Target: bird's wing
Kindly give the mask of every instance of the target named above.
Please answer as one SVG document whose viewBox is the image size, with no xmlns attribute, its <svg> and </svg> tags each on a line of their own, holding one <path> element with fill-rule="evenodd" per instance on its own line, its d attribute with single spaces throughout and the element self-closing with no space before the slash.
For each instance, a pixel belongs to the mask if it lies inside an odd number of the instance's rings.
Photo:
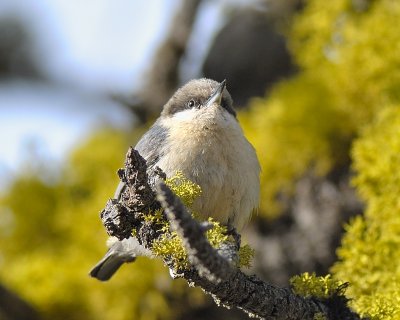
<svg viewBox="0 0 400 320">
<path fill-rule="evenodd" d="M 157 120 L 152 127 L 144 134 L 135 147 L 135 148 L 146 161 L 148 169 L 151 171 L 165 151 L 165 142 L 168 133 L 166 128 L 159 123 Z M 114 196 L 115 199 L 119 200 L 125 188 L 125 184 L 121 181 L 117 187 Z"/>
<path fill-rule="evenodd" d="M 150 168 L 154 166 L 165 151 L 165 142 L 167 138 L 167 129 L 161 125 L 159 121 L 156 121 L 154 125 L 147 131 L 139 141 L 135 147 L 135 148 L 147 162 L 147 166 Z"/>
</svg>

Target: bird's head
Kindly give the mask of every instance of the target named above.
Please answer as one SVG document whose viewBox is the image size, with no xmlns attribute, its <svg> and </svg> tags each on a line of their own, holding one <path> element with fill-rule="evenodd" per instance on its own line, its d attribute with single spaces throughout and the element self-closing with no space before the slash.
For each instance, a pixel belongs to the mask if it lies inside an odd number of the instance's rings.
<svg viewBox="0 0 400 320">
<path fill-rule="evenodd" d="M 231 97 L 226 88 L 226 82 L 225 80 L 220 83 L 213 80 L 203 78 L 201 79 L 192 80 L 176 91 L 164 107 L 161 117 L 168 118 L 173 118 L 190 121 L 193 120 L 210 119 L 223 116 L 225 118 L 236 118 L 236 114 L 233 108 L 233 102 Z"/>
</svg>

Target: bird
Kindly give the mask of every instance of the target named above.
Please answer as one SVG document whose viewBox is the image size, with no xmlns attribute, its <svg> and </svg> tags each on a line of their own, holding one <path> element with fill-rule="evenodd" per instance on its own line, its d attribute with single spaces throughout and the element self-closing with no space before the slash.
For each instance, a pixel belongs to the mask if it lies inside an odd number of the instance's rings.
<svg viewBox="0 0 400 320">
<path fill-rule="evenodd" d="M 177 90 L 164 106 L 160 116 L 134 147 L 146 161 L 149 170 L 159 167 L 169 177 L 173 176 L 179 171 L 187 178 L 201 187 L 202 193 L 193 203 L 192 210 L 205 218 L 210 217 L 219 222 L 240 231 L 249 220 L 253 211 L 258 207 L 260 190 L 260 165 L 255 149 L 246 138 L 238 121 L 236 113 L 233 107 L 233 100 L 226 87 L 226 80 L 219 82 L 205 78 L 190 81 Z M 109 249 L 104 257 L 90 272 L 90 276 L 102 281 L 109 280 L 123 263 L 134 261 L 137 256 L 151 256 L 151 251 L 140 246 L 135 236 L 121 241 L 112 237 L 108 242 Z M 119 199 L 125 187 L 124 183 L 120 182 L 113 198 Z"/>
</svg>

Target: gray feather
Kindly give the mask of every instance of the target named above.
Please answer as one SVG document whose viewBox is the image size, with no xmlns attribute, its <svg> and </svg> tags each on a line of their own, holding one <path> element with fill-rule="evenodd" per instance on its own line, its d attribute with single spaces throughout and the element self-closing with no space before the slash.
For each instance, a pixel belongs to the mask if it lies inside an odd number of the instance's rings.
<svg viewBox="0 0 400 320">
<path fill-rule="evenodd" d="M 106 281 L 110 279 L 119 268 L 122 264 L 126 262 L 122 258 L 115 254 L 106 254 L 102 260 L 90 271 L 90 276 L 96 278 L 101 281 Z M 129 261 L 133 261 L 136 259 L 134 258 L 133 258 Z"/>
<path fill-rule="evenodd" d="M 160 121 L 156 121 L 152 127 L 147 131 L 139 141 L 135 147 L 135 148 L 141 155 L 146 161 L 149 168 L 153 167 L 157 162 L 159 158 L 163 156 L 165 151 L 164 149 L 166 145 L 165 141 L 168 136 L 168 130 L 164 126 L 160 124 Z"/>
<path fill-rule="evenodd" d="M 124 262 L 131 262 L 135 260 L 136 256 L 135 250 L 148 255 L 150 254 L 143 251 L 145 250 L 136 245 L 133 245 L 134 241 L 130 238 L 122 241 L 118 241 L 114 243 L 103 258 L 90 272 L 90 276 L 98 279 L 102 281 L 108 281 Z M 157 121 L 143 136 L 137 144 L 135 148 L 147 162 L 150 177 L 157 180 L 158 176 L 153 177 L 151 172 L 159 159 L 163 154 L 163 147 L 167 138 L 167 129 L 161 125 Z M 114 196 L 115 199 L 120 200 L 121 196 L 125 189 L 126 185 L 121 181 L 117 187 Z"/>
<path fill-rule="evenodd" d="M 147 163 L 150 179 L 157 180 L 158 176 L 154 177 L 151 173 L 158 160 L 164 155 L 164 151 L 165 141 L 167 139 L 168 133 L 167 129 L 158 122 L 160 121 L 156 121 L 152 127 L 147 131 L 139 141 L 135 147 L 135 148 L 146 161 Z M 114 195 L 114 199 L 120 200 L 121 196 L 125 189 L 126 184 L 121 181 L 118 185 Z"/>
<path fill-rule="evenodd" d="M 123 263 L 136 261 L 135 260 L 137 256 L 151 256 L 151 252 L 147 250 L 139 244 L 136 238 L 132 237 L 128 239 L 123 239 L 122 241 L 118 241 L 118 239 L 111 237 L 111 246 L 105 255 L 95 266 L 90 272 L 89 275 L 102 281 L 106 281 L 110 279 Z"/>
</svg>

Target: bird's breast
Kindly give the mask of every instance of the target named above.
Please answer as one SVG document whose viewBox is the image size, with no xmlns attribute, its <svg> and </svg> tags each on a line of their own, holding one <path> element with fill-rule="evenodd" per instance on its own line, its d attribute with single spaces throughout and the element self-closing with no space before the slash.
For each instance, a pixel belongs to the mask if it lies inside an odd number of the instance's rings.
<svg viewBox="0 0 400 320">
<path fill-rule="evenodd" d="M 258 205 L 259 189 L 259 174 L 260 170 L 256 154 L 253 148 L 244 136 L 240 127 L 236 121 L 227 122 L 225 126 L 214 122 L 206 123 L 200 127 L 194 123 L 188 122 L 182 122 L 169 127 L 166 150 L 163 150 L 163 155 L 156 164 L 170 177 L 178 171 L 182 171 L 185 177 L 198 184 L 202 190 L 202 195 L 195 201 L 193 209 L 206 217 L 210 216 L 224 223 L 232 222 L 234 226 L 241 228 L 247 220 L 253 208 Z"/>
</svg>

